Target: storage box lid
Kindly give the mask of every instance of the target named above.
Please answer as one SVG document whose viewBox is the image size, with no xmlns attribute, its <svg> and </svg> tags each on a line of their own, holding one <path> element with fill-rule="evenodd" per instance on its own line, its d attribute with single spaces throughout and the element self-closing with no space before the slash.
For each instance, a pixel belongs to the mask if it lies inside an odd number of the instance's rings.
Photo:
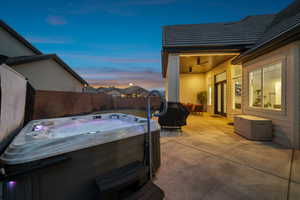
<svg viewBox="0 0 300 200">
<path fill-rule="evenodd" d="M 24 121 L 26 98 L 26 91 L 27 83 L 26 78 L 12 69 L 8 66 L 4 64 L 0 65 L 0 101 L 1 99 L 0 106 L 0 154 L 2 154 L 8 144 L 10 140 L 18 131 L 22 126 Z"/>
<path fill-rule="evenodd" d="M 236 115 L 238 116 L 234 116 L 236 117 L 245 119 L 255 121 L 272 121 L 269 119 L 263 118 L 255 116 L 249 115 Z"/>
</svg>

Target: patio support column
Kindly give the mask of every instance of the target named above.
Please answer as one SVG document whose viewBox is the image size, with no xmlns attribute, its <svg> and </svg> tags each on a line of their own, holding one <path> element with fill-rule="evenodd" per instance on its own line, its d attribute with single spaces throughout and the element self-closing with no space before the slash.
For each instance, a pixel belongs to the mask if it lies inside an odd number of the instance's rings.
<svg viewBox="0 0 300 200">
<path fill-rule="evenodd" d="M 167 78 L 167 86 L 168 84 L 167 93 L 167 100 L 170 102 L 179 102 L 179 86 L 180 76 L 179 78 L 180 70 L 180 59 L 178 54 L 169 54 L 168 59 Z"/>
<path fill-rule="evenodd" d="M 181 135 L 181 126 L 186 125 L 186 118 L 188 117 L 189 113 L 185 106 L 180 103 L 179 95 L 180 91 L 180 59 L 179 54 L 168 54 L 168 63 L 165 82 L 166 90 L 166 94 L 168 107 L 167 111 L 164 115 L 160 116 L 158 121 L 162 128 L 161 135 Z"/>
</svg>

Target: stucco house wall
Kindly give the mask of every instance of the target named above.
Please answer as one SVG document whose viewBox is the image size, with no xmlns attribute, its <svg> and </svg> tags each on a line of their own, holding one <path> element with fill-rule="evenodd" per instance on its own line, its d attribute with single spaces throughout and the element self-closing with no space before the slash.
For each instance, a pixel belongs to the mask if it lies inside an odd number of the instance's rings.
<svg viewBox="0 0 300 200">
<path fill-rule="evenodd" d="M 197 94 L 200 92 L 205 91 L 207 90 L 206 86 L 205 77 L 205 73 L 201 73 L 197 74 L 180 74 L 180 93 L 179 91 L 180 97 L 180 102 L 183 103 L 189 103 L 198 104 Z"/>
<path fill-rule="evenodd" d="M 61 66 L 55 61 L 51 59 L 47 59 L 49 60 L 45 60 L 12 66 L 11 67 L 24 76 L 25 76 L 36 90 L 62 91 L 77 92 L 81 92 L 84 86 L 68 72 Z"/>
<path fill-rule="evenodd" d="M 0 39 L 1 43 L 0 48 L 0 55 L 3 55 L 11 57 L 20 56 L 24 56 L 35 55 L 35 54 L 32 50 L 28 48 L 14 37 L 4 29 L 0 26 Z"/>
<path fill-rule="evenodd" d="M 272 120 L 273 126 L 274 141 L 285 146 L 299 148 L 299 111 L 300 113 L 299 104 L 299 96 L 300 92 L 299 87 L 299 83 L 300 76 L 299 69 L 300 65 L 299 60 L 300 53 L 299 52 L 299 42 L 295 42 L 282 47 L 267 54 L 263 55 L 243 64 L 243 79 L 242 102 L 243 113 L 267 118 Z M 249 72 L 255 69 L 258 69 L 266 65 L 282 61 L 282 71 L 283 69 L 282 78 L 282 110 L 270 110 L 259 108 L 254 108 L 249 106 Z"/>
</svg>

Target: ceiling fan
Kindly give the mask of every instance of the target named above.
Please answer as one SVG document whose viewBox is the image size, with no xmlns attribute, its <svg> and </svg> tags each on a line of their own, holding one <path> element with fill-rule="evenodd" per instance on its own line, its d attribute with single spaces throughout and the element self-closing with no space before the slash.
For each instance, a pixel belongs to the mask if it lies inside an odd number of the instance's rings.
<svg viewBox="0 0 300 200">
<path fill-rule="evenodd" d="M 203 65 L 208 63 L 208 61 L 201 62 L 201 58 L 199 57 L 197 57 L 197 61 L 196 65 Z"/>
</svg>

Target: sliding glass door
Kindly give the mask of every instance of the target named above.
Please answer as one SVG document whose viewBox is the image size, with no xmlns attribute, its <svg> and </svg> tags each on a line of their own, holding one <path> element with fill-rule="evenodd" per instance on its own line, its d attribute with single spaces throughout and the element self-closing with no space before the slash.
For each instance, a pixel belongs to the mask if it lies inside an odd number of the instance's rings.
<svg viewBox="0 0 300 200">
<path fill-rule="evenodd" d="M 226 76 L 226 72 L 225 72 L 218 75 L 216 75 L 215 80 L 215 114 L 219 114 L 225 116 L 226 116 L 227 110 L 227 85 Z"/>
</svg>

